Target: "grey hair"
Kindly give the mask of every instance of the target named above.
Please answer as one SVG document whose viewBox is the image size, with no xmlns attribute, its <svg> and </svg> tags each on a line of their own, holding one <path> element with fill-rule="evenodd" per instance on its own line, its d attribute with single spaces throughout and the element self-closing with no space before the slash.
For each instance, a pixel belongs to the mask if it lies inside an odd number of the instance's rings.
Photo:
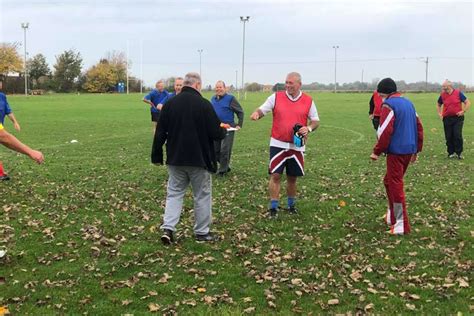
<svg viewBox="0 0 474 316">
<path fill-rule="evenodd" d="M 176 76 L 175 81 L 178 80 L 185 80 L 181 77 L 177 77 Z"/>
<path fill-rule="evenodd" d="M 447 79 L 443 82 L 443 84 L 441 85 L 445 86 L 452 87 L 453 85 L 451 81 Z"/>
<path fill-rule="evenodd" d="M 299 83 L 301 84 L 302 82 L 301 75 L 297 72 L 291 72 L 287 74 L 287 77 L 292 77 L 296 78 Z"/>
<path fill-rule="evenodd" d="M 194 84 L 201 83 L 201 78 L 199 74 L 195 72 L 190 72 L 185 75 L 183 86 L 193 86 Z"/>
<path fill-rule="evenodd" d="M 222 84 L 225 89 L 226 87 L 225 82 L 222 80 L 218 80 L 216 83 L 216 85 L 220 83 Z"/>
</svg>

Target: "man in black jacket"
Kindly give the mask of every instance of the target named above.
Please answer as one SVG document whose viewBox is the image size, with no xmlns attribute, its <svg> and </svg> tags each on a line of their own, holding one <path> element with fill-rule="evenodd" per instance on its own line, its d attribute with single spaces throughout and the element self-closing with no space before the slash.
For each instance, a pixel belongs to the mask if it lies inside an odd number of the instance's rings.
<svg viewBox="0 0 474 316">
<path fill-rule="evenodd" d="M 163 233 L 161 239 L 164 244 L 169 244 L 173 242 L 173 233 L 181 215 L 183 200 L 187 187 L 191 184 L 194 197 L 194 211 L 195 221 L 194 230 L 197 241 L 212 241 L 217 238 L 210 232 L 212 191 L 211 186 L 211 173 L 216 173 L 217 165 L 214 147 L 214 141 L 224 139 L 227 129 L 220 127 L 220 122 L 210 102 L 202 97 L 200 93 L 201 85 L 201 79 L 198 73 L 188 73 L 184 80 L 184 86 L 180 94 L 172 98 L 163 106 L 153 144 L 152 153 L 152 164 L 163 164 L 163 145 L 166 145 L 168 171 L 169 175 L 164 220 L 162 227 Z"/>
</svg>

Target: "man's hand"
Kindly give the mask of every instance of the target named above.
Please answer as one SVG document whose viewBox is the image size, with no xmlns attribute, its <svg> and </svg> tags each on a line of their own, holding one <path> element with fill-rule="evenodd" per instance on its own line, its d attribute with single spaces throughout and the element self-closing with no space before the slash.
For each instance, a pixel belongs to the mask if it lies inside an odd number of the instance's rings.
<svg viewBox="0 0 474 316">
<path fill-rule="evenodd" d="M 438 113 L 438 114 L 439 117 L 442 121 L 443 117 L 442 113 Z"/>
<path fill-rule="evenodd" d="M 18 131 L 22 130 L 21 129 L 20 126 L 17 122 L 15 123 L 14 124 L 14 128 Z"/>
<path fill-rule="evenodd" d="M 299 134 L 305 137 L 307 137 L 308 133 L 309 135 L 309 130 L 307 126 L 302 126 L 304 127 L 301 127 L 298 131 Z"/>
<path fill-rule="evenodd" d="M 227 129 L 231 127 L 230 124 L 225 123 L 221 123 L 220 126 L 221 127 Z"/>
<path fill-rule="evenodd" d="M 251 114 L 250 118 L 252 118 L 250 119 L 255 121 L 259 119 L 260 119 L 260 114 L 258 110 L 256 111 L 255 111 Z"/>
<path fill-rule="evenodd" d="M 29 152 L 29 157 L 33 160 L 37 162 L 38 164 L 42 164 L 44 161 L 44 157 L 42 153 L 42 152 L 35 150 L 31 150 L 30 154 Z"/>
<path fill-rule="evenodd" d="M 379 156 L 373 153 L 370 155 L 370 159 L 374 160 L 374 161 L 378 160 Z"/>
<path fill-rule="evenodd" d="M 157 105 L 156 108 L 156 109 L 161 110 L 162 110 L 163 104 L 162 105 L 161 103 Z"/>
<path fill-rule="evenodd" d="M 370 120 L 373 120 L 374 116 L 373 114 L 370 114 L 369 117 Z"/>
<path fill-rule="evenodd" d="M 417 157 L 418 155 L 417 154 L 413 154 L 411 157 L 410 161 L 411 163 L 415 163 L 417 161 Z"/>
<path fill-rule="evenodd" d="M 458 112 L 455 114 L 459 117 L 464 115 L 464 111 L 462 110 Z"/>
<path fill-rule="evenodd" d="M 242 128 L 238 125 L 237 125 L 234 127 L 238 130 L 240 130 Z"/>
</svg>

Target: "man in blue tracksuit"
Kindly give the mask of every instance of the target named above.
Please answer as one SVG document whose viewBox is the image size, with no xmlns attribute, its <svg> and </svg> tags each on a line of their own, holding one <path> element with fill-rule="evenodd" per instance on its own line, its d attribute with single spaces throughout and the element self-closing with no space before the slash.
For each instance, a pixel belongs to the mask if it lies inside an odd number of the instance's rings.
<svg viewBox="0 0 474 316">
<path fill-rule="evenodd" d="M 244 115 L 243 109 L 234 96 L 226 93 L 226 87 L 224 81 L 217 81 L 215 88 L 216 94 L 212 97 L 211 102 L 217 115 L 221 121 L 221 123 L 228 124 L 232 127 L 239 129 L 242 127 Z M 219 162 L 218 175 L 223 176 L 231 170 L 230 165 L 231 154 L 234 138 L 234 131 L 228 131 L 225 138 L 222 140 L 216 141 L 214 145 L 218 162 Z M 237 115 L 238 119 L 237 125 L 234 120 L 234 115 Z"/>
<path fill-rule="evenodd" d="M 148 103 L 150 106 L 152 125 L 152 132 L 154 135 L 159 117 L 163 104 L 167 101 L 169 94 L 164 88 L 164 84 L 163 80 L 159 80 L 156 84 L 156 89 L 153 90 L 143 98 L 143 102 Z"/>
</svg>

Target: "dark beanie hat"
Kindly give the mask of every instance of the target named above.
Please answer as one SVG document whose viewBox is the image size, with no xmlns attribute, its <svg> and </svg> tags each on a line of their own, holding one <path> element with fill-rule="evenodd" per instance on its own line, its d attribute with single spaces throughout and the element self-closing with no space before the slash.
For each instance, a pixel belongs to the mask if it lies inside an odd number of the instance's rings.
<svg viewBox="0 0 474 316">
<path fill-rule="evenodd" d="M 389 94 L 393 93 L 397 91 L 397 87 L 395 82 L 393 79 L 389 78 L 383 78 L 378 84 L 377 88 L 377 92 L 385 94 Z"/>
</svg>

